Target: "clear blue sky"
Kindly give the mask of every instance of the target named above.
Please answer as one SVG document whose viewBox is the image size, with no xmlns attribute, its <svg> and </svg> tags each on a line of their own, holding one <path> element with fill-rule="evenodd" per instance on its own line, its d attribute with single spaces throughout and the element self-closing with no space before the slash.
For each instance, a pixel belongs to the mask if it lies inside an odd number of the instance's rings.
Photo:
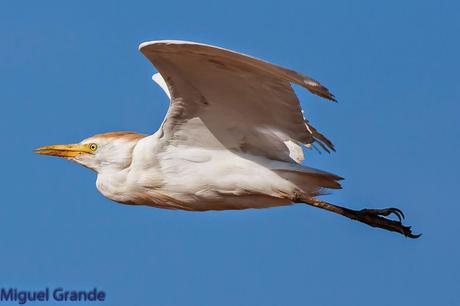
<svg viewBox="0 0 460 306">
<path fill-rule="evenodd" d="M 255 3 L 240 1 L 1 1 L 0 6 L 0 128 L 2 165 L 1 221 L 0 284 L 28 289 L 58 286 L 77 289 L 97 287 L 107 292 L 107 305 L 389 305 L 460 305 L 460 204 L 458 200 L 460 139 L 459 108 L 460 3 L 453 1 L 268 1 Z M 396 206 L 404 210 L 408 223 L 425 236 L 416 241 L 303 205 L 265 210 L 195 213 L 119 205 L 104 198 L 95 188 L 95 173 L 62 159 L 34 155 L 31 149 L 43 145 L 75 142 L 99 132 L 126 130 L 151 133 L 159 127 L 167 107 L 167 99 L 150 78 L 155 69 L 136 49 L 140 42 L 158 39 L 178 39 L 198 41 L 241 51 L 305 73 L 327 85 L 339 99 L 338 105 L 326 102 L 301 90 L 299 95 L 308 118 L 337 144 L 337 153 L 329 155 L 307 151 L 306 164 L 345 176 L 344 189 L 325 198 L 354 208 Z"/>
</svg>

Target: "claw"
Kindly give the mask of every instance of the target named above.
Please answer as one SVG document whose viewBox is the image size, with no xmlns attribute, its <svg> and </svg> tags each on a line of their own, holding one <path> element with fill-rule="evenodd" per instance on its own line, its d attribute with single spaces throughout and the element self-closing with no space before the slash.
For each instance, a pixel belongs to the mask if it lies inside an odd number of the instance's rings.
<svg viewBox="0 0 460 306">
<path fill-rule="evenodd" d="M 400 233 L 407 237 L 415 239 L 415 238 L 419 238 L 422 234 L 413 234 L 410 226 L 405 226 L 401 223 L 405 217 L 403 212 L 400 209 L 391 207 L 393 208 L 377 209 L 363 209 L 358 212 L 362 215 L 356 219 L 374 227 L 378 227 L 386 229 L 391 231 L 395 231 Z M 384 218 L 393 214 L 396 216 L 398 220 L 393 220 Z"/>
<path fill-rule="evenodd" d="M 404 213 L 403 213 L 400 209 L 396 208 L 391 207 L 393 208 L 377 209 L 363 209 L 360 211 L 367 214 L 371 214 L 377 216 L 389 216 L 392 214 L 393 214 L 398 218 L 399 222 L 403 222 L 402 221 L 405 217 Z"/>
<path fill-rule="evenodd" d="M 402 233 L 407 237 L 415 239 L 420 237 L 421 236 L 423 235 L 421 234 L 412 234 L 411 226 L 401 226 L 402 228 Z"/>
<path fill-rule="evenodd" d="M 389 208 L 391 209 L 393 213 L 397 215 L 399 220 L 402 221 L 404 218 L 405 220 L 405 216 L 404 214 L 400 209 L 396 208 Z"/>
<path fill-rule="evenodd" d="M 387 216 L 391 215 L 392 214 L 396 215 L 396 216 L 399 220 L 399 222 L 403 222 L 402 221 L 405 217 L 403 212 L 400 209 L 396 208 L 387 208 L 388 212 Z"/>
</svg>

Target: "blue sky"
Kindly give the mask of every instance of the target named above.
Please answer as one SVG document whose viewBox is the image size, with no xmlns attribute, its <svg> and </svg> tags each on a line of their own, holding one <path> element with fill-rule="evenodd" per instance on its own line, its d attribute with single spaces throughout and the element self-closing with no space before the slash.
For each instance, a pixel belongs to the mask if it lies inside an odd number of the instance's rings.
<svg viewBox="0 0 460 306">
<path fill-rule="evenodd" d="M 28 1 L 1 1 L 0 6 L 0 99 L 2 107 L 0 125 L 2 169 L 0 285 L 32 289 L 57 286 L 88 290 L 95 286 L 107 292 L 107 305 L 432 305 L 460 305 L 460 244 L 458 156 L 460 152 L 459 59 L 460 4 L 454 1 L 269 1 L 249 3 L 240 1 Z M 397 206 L 405 211 L 408 223 L 425 236 L 412 240 L 303 205 L 265 210 L 195 213 L 119 205 L 104 198 L 95 188 L 95 173 L 66 161 L 32 154 L 32 149 L 41 145 L 75 142 L 99 132 L 126 130 L 151 133 L 159 127 L 167 107 L 167 99 L 150 78 L 155 69 L 136 49 L 140 42 L 159 39 L 179 39 L 197 41 L 241 51 L 305 73 L 327 85 L 340 101 L 334 105 L 299 89 L 299 96 L 310 121 L 334 140 L 338 152 L 330 155 L 307 151 L 306 164 L 345 176 L 344 189 L 325 198 L 354 208 Z"/>
</svg>

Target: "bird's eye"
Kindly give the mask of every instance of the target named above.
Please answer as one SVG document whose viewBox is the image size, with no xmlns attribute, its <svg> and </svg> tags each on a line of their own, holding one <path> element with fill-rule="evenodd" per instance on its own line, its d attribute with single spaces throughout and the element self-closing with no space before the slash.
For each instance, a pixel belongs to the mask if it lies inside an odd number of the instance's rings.
<svg viewBox="0 0 460 306">
<path fill-rule="evenodd" d="M 94 152 L 96 151 L 98 147 L 97 144 L 93 143 L 92 142 L 89 146 L 90 150 Z"/>
</svg>

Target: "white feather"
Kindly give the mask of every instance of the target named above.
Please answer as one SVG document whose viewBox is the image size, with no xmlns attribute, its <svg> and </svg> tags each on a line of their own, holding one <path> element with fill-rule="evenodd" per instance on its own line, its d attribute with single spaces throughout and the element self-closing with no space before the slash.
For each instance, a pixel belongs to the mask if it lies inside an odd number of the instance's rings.
<svg viewBox="0 0 460 306">
<path fill-rule="evenodd" d="M 171 95 L 169 91 L 168 87 L 165 81 L 161 75 L 160 73 L 155 73 L 157 74 L 152 75 L 152 80 L 157 83 L 167 96 L 170 100 L 171 99 Z"/>
</svg>

